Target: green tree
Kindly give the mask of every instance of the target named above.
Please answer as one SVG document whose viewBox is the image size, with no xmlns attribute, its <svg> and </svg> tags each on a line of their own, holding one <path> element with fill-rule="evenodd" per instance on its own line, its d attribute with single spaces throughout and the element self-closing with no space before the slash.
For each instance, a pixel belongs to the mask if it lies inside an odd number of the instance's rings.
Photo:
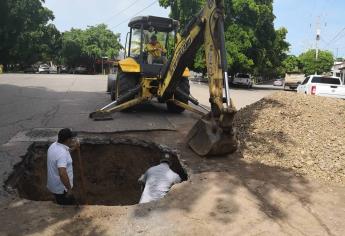
<svg viewBox="0 0 345 236">
<path fill-rule="evenodd" d="M 230 68 L 230 73 L 241 72 L 246 72 L 263 75 L 272 76 L 279 73 L 278 70 L 281 66 L 282 61 L 286 58 L 286 53 L 289 48 L 289 44 L 285 41 L 287 30 L 283 28 L 276 30 L 274 28 L 273 0 L 225 0 L 226 15 L 225 22 L 225 33 L 227 56 Z M 162 7 L 171 7 L 171 17 L 180 20 L 182 30 L 188 22 L 205 4 L 205 0 L 193 0 L 189 1 L 177 0 L 159 0 Z M 204 67 L 200 56 L 196 56 L 195 67 L 200 68 Z"/>
<path fill-rule="evenodd" d="M 334 58 L 332 53 L 328 51 L 324 51 L 320 50 L 319 52 L 318 59 L 316 59 L 316 50 L 313 49 L 301 54 L 299 57 L 299 59 L 303 67 L 303 69 L 304 73 L 309 75 L 314 73 L 321 74 L 330 71 L 334 63 Z"/>
<path fill-rule="evenodd" d="M 63 62 L 71 66 L 75 66 L 79 64 L 82 64 L 94 67 L 96 60 L 106 56 L 110 59 L 115 59 L 118 55 L 119 51 L 122 47 L 119 42 L 120 34 L 115 34 L 107 28 L 107 26 L 103 24 L 89 27 L 85 30 L 77 29 L 72 29 L 69 31 L 63 33 L 62 42 L 62 46 L 61 55 Z"/>
<path fill-rule="evenodd" d="M 53 13 L 42 5 L 43 0 L 2 0 L 0 3 L 0 64 L 12 64 L 24 62 L 27 63 L 31 63 L 38 59 L 50 58 L 57 53 L 50 50 L 56 47 L 51 45 L 59 41 L 59 34 L 53 25 L 47 25 L 47 22 L 54 19 Z"/>
<path fill-rule="evenodd" d="M 292 72 L 299 71 L 303 68 L 301 68 L 301 64 L 299 58 L 294 55 L 288 55 L 286 59 L 282 61 L 282 74 L 285 74 L 287 72 Z"/>
<path fill-rule="evenodd" d="M 39 61 L 59 61 L 59 52 L 61 48 L 61 34 L 52 23 L 46 26 L 42 25 L 34 31 L 25 32 L 18 38 L 17 42 L 14 46 L 14 54 L 18 56 L 16 56 L 16 62 L 20 64 L 28 65 L 33 64 Z"/>
</svg>

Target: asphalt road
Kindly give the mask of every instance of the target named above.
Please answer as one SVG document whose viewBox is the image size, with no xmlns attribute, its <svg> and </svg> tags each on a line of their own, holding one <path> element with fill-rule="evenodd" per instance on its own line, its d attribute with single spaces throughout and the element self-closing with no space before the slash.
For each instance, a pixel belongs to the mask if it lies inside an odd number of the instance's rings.
<svg viewBox="0 0 345 236">
<path fill-rule="evenodd" d="M 97 109 L 110 102 L 109 95 L 105 93 L 106 85 L 107 81 L 105 76 L 65 75 L 41 75 L 19 74 L 2 74 L 0 78 L 0 144 L 4 144 L 14 136 L 18 132 L 34 128 L 58 128 L 67 126 L 79 131 L 94 132 L 110 132 L 132 130 L 138 131 L 143 130 L 172 130 L 184 124 L 186 120 L 197 119 L 197 116 L 189 112 L 180 115 L 170 114 L 166 112 L 165 106 L 148 104 L 143 105 L 140 110 L 129 113 L 118 113 L 114 114 L 114 120 L 110 121 L 94 122 L 88 118 L 88 114 Z M 263 89 L 259 87 L 248 90 L 246 89 L 232 89 L 231 94 L 237 109 L 257 101 L 263 97 L 270 94 L 275 91 L 268 88 Z M 208 106 L 209 93 L 207 85 L 201 84 L 202 85 L 191 82 L 191 93 L 203 104 Z"/>
</svg>

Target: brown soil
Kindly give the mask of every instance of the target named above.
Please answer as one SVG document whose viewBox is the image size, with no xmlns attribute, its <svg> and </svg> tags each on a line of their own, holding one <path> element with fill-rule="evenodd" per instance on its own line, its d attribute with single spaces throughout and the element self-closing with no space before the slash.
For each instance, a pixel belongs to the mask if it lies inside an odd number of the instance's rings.
<svg viewBox="0 0 345 236">
<path fill-rule="evenodd" d="M 132 205 L 138 203 L 141 195 L 141 187 L 137 179 L 151 166 L 159 164 L 162 152 L 159 148 L 152 146 L 143 147 L 145 146 L 127 144 L 83 143 L 81 151 L 82 167 L 84 174 L 85 192 L 82 187 L 80 164 L 76 154 L 72 154 L 74 173 L 74 187 L 77 197 L 82 204 L 97 205 Z M 21 163 L 16 167 L 14 172 L 7 182 L 7 185 L 17 188 L 20 197 L 32 200 L 41 201 L 53 200 L 52 194 L 47 191 L 46 186 L 47 173 L 46 166 L 47 151 L 49 143 L 34 143 L 29 149 L 27 154 Z M 177 157 L 173 154 L 173 164 L 172 169 L 181 175 L 183 179 L 186 179 L 186 175 L 178 161 Z"/>
<path fill-rule="evenodd" d="M 238 138 L 240 141 L 240 149 L 245 159 L 257 161 L 270 166 L 275 166 L 294 169 L 297 173 L 313 177 L 321 180 L 345 184 L 345 137 L 344 133 L 345 127 L 345 102 L 344 100 L 321 97 L 309 96 L 288 92 L 280 92 L 274 94 L 240 110 L 235 119 L 235 125 L 238 130 Z"/>
</svg>

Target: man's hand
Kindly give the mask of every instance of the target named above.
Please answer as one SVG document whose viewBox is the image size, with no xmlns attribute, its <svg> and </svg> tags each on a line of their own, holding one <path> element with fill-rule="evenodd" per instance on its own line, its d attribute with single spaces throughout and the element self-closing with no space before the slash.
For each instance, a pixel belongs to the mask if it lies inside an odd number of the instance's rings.
<svg viewBox="0 0 345 236">
<path fill-rule="evenodd" d="M 79 140 L 75 140 L 73 143 L 71 148 L 70 149 L 71 151 L 80 150 L 80 144 Z"/>
</svg>

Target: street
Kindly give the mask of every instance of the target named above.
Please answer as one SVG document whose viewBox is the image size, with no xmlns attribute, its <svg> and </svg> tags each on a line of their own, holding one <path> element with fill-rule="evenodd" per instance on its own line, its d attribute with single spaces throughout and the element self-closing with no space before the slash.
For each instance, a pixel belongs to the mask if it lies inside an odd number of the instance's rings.
<svg viewBox="0 0 345 236">
<path fill-rule="evenodd" d="M 105 76 L 69 75 L 47 75 L 8 74 L 4 75 L 0 75 L 0 99 L 1 103 L 0 126 L 0 144 L 7 142 L 11 137 L 20 131 L 33 128 L 42 127 L 61 127 L 68 126 L 76 130 L 82 130 L 92 132 L 111 132 L 127 130 L 149 130 L 174 129 L 174 125 L 178 122 L 193 115 L 188 112 L 181 115 L 168 114 L 165 109 L 165 105 L 161 105 L 152 110 L 150 105 L 145 106 L 141 112 L 137 112 L 133 115 L 126 113 L 120 113 L 114 114 L 115 121 L 93 122 L 88 117 L 89 113 L 105 105 L 110 102 L 109 94 L 105 93 L 107 80 Z M 276 90 L 254 89 L 249 90 L 245 89 L 237 89 L 231 90 L 231 95 L 237 109 L 253 103 L 274 92 Z M 190 82 L 192 95 L 196 97 L 202 105 L 208 106 L 209 93 L 207 85 Z"/>
</svg>

